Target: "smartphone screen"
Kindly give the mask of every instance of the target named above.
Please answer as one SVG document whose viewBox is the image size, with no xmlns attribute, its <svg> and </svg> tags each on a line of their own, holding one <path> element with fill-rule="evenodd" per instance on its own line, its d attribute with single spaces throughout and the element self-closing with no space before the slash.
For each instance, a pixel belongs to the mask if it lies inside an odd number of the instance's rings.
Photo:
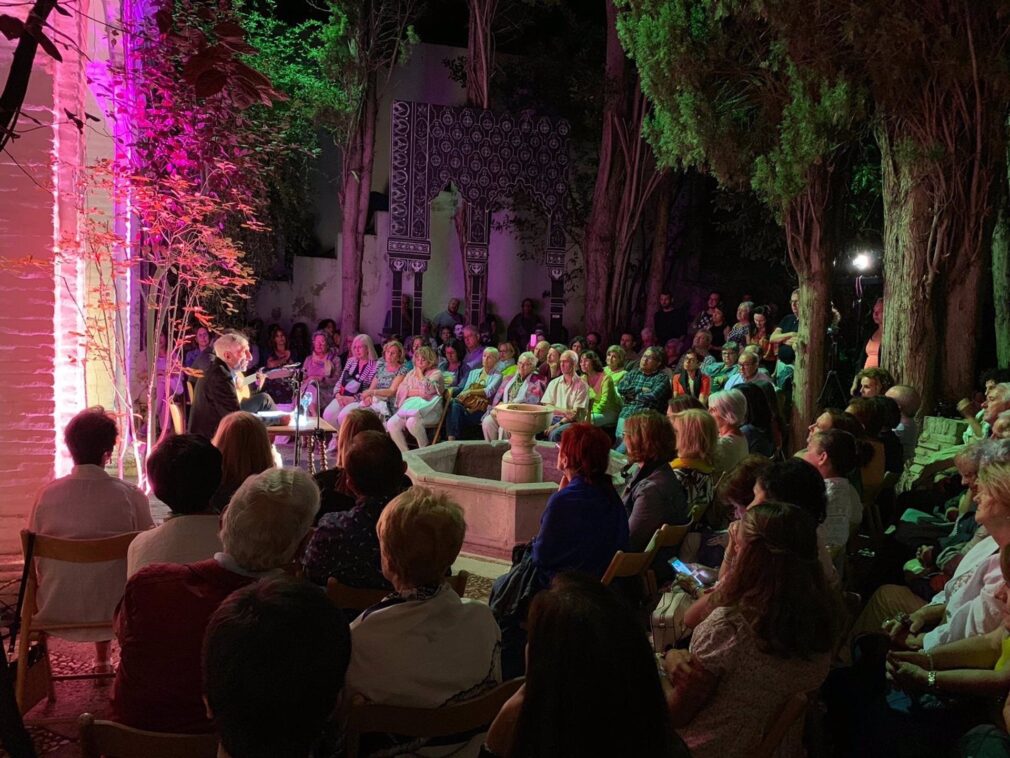
<svg viewBox="0 0 1010 758">
<path fill-rule="evenodd" d="M 689 576 L 693 576 L 692 570 L 679 558 L 674 558 L 669 561 L 670 564 L 677 573 Z"/>
</svg>

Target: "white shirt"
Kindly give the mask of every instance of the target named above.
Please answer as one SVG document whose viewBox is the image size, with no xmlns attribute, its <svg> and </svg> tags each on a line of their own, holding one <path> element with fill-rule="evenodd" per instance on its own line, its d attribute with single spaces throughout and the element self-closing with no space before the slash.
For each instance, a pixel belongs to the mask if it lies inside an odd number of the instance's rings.
<svg viewBox="0 0 1010 758">
<path fill-rule="evenodd" d="M 155 563 L 185 564 L 209 559 L 223 550 L 219 534 L 220 515 L 215 514 L 190 514 L 170 517 L 161 526 L 138 535 L 128 549 L 127 578 L 146 566 Z"/>
<path fill-rule="evenodd" d="M 541 400 L 541 404 L 567 411 L 588 407 L 588 386 L 584 380 L 576 375 L 572 377 L 570 383 L 565 381 L 566 377 L 562 375 L 552 380 L 548 385 Z"/>
<path fill-rule="evenodd" d="M 729 434 L 718 437 L 713 451 L 713 465 L 716 475 L 730 471 L 749 454 L 747 439 L 741 434 Z"/>
<path fill-rule="evenodd" d="M 995 600 L 995 596 L 1005 582 L 1000 567 L 999 546 L 990 535 L 976 545 L 963 558 L 953 576 L 931 602 L 935 604 L 946 604 L 946 609 L 943 622 L 925 635 L 923 639 L 923 650 L 928 651 L 940 645 L 987 633 L 999 626 L 1002 618 L 1002 606 Z"/>
<path fill-rule="evenodd" d="M 825 485 L 827 501 L 827 516 L 824 523 L 824 536 L 828 545 L 839 546 L 846 545 L 853 525 L 858 525 L 862 520 L 862 503 L 858 493 L 849 481 L 842 477 L 825 478 Z"/>
<path fill-rule="evenodd" d="M 69 475 L 54 481 L 42 488 L 28 520 L 28 528 L 38 534 L 67 539 L 99 539 L 152 528 L 153 522 L 147 497 L 135 486 L 109 475 L 99 465 L 76 465 Z M 36 562 L 39 578 L 38 619 L 48 622 L 92 622 L 111 621 L 116 607 L 123 594 L 126 578 L 126 560 L 87 564 L 40 559 Z M 112 639 L 110 628 L 104 629 L 58 632 L 56 636 L 81 641 Z"/>
</svg>

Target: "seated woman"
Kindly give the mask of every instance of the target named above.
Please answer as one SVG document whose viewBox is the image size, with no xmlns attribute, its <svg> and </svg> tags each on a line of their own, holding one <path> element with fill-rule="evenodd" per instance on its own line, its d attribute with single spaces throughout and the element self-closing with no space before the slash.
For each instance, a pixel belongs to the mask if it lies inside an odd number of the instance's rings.
<svg viewBox="0 0 1010 758">
<path fill-rule="evenodd" d="M 568 572 L 556 578 L 550 590 L 540 593 L 530 606 L 528 664 L 524 686 L 504 705 L 488 732 L 484 754 L 493 758 L 524 758 L 528 756 L 638 756 L 654 758 L 687 758 L 686 748 L 671 727 L 648 641 L 640 626 L 613 593 L 596 581 Z"/>
<path fill-rule="evenodd" d="M 64 439 L 74 463 L 71 473 L 42 486 L 28 519 L 27 528 L 38 534 L 65 539 L 99 539 L 152 528 L 153 522 L 147 496 L 133 485 L 106 473 L 105 466 L 110 460 L 118 438 L 117 422 L 99 406 L 75 414 L 64 431 Z M 126 580 L 126 560 L 76 564 L 41 557 L 36 562 L 38 585 L 36 618 L 41 622 L 103 622 L 111 619 L 124 591 Z M 56 632 L 55 636 L 76 641 L 90 641 L 95 643 L 97 670 L 109 670 L 109 642 L 113 636 L 111 627 Z"/>
<path fill-rule="evenodd" d="M 324 411 L 323 418 L 334 426 L 339 425 L 339 414 L 343 407 L 351 403 L 360 401 L 362 391 L 369 387 L 378 368 L 376 351 L 371 337 L 365 334 L 359 334 L 351 341 L 351 354 L 346 362 L 334 389 L 334 398 Z"/>
<path fill-rule="evenodd" d="M 274 467 L 277 463 L 265 426 L 255 415 L 239 410 L 226 416 L 221 420 L 212 442 L 221 453 L 222 461 L 222 474 L 220 484 L 211 501 L 211 507 L 222 513 L 234 493 L 248 477 Z"/>
<path fill-rule="evenodd" d="M 500 355 L 496 348 L 488 347 L 483 350 L 481 366 L 470 371 L 463 386 L 452 390 L 453 397 L 446 414 L 445 427 L 448 441 L 453 441 L 469 431 L 478 429 L 485 414 L 502 381 L 502 374 L 496 370 Z"/>
<path fill-rule="evenodd" d="M 344 473 L 345 465 L 345 453 L 350 447 L 351 441 L 360 433 L 366 431 L 376 431 L 385 433 L 384 423 L 375 413 L 359 407 L 350 411 L 342 421 L 339 431 L 334 440 L 336 453 L 333 468 L 316 473 L 314 479 L 320 490 L 320 507 L 315 519 L 317 523 L 322 516 L 328 513 L 348 510 L 354 506 L 355 497 L 350 490 Z"/>
<path fill-rule="evenodd" d="M 469 372 L 463 359 L 466 353 L 465 346 L 461 341 L 453 339 L 443 346 L 443 357 L 439 364 L 439 368 L 445 375 L 445 386 L 450 388 L 459 387 L 464 383 Z"/>
<path fill-rule="evenodd" d="M 499 360 L 495 367 L 496 372 L 500 374 L 504 377 L 508 377 L 515 373 L 516 369 L 516 347 L 509 341 L 503 341 L 498 344 Z"/>
<path fill-rule="evenodd" d="M 270 350 L 266 356 L 265 369 L 276 369 L 297 362 L 288 346 L 288 338 L 283 329 L 277 324 L 270 329 L 268 342 Z M 269 395 L 278 404 L 288 404 L 292 402 L 293 392 L 289 381 L 281 378 L 267 380 L 263 386 L 262 391 Z"/>
<path fill-rule="evenodd" d="M 713 595 L 715 610 L 694 630 L 689 651 L 671 650 L 664 653 L 663 668 L 666 673 L 667 699 L 674 725 L 695 758 L 727 758 L 750 755 L 761 739 L 768 724 L 791 697 L 820 687 L 829 670 L 830 655 L 838 625 L 837 602 L 826 581 L 816 555 L 815 523 L 808 513 L 795 506 L 770 502 L 749 509 L 741 523 L 739 552 L 735 562 Z M 783 740 L 780 754 L 799 754 L 802 722 L 794 724 Z M 763 695 L 740 707 L 741 693 L 758 691 Z"/>
<path fill-rule="evenodd" d="M 754 308 L 754 303 L 750 301 L 739 303 L 736 313 L 736 321 L 727 334 L 727 341 L 733 341 L 742 348 L 747 345 L 754 327 L 752 316 Z"/>
<path fill-rule="evenodd" d="M 710 415 L 703 410 L 693 409 L 673 415 L 672 422 L 676 440 L 677 456 L 669 463 L 686 493 L 693 518 L 700 518 L 707 510 L 713 499 L 713 457 L 716 441 L 716 424 Z"/>
<path fill-rule="evenodd" d="M 747 416 L 747 403 L 743 394 L 737 388 L 712 394 L 709 400 L 709 412 L 716 423 L 718 435 L 713 453 L 713 464 L 716 475 L 730 471 L 750 453 L 747 441 L 740 428 Z"/>
<path fill-rule="evenodd" d="M 389 341 L 383 347 L 383 358 L 378 361 L 374 377 L 369 387 L 361 392 L 361 401 L 346 404 L 338 415 L 338 426 L 342 426 L 348 415 L 356 409 L 361 408 L 375 414 L 384 421 L 395 411 L 395 398 L 400 384 L 408 372 L 404 362 L 404 352 L 402 344 L 397 341 Z"/>
<path fill-rule="evenodd" d="M 698 399 L 703 405 L 707 405 L 708 400 L 711 393 L 711 378 L 701 371 L 699 357 L 693 352 L 689 352 L 684 356 L 682 368 L 674 373 L 672 381 L 672 389 L 674 396 L 689 395 Z"/>
<path fill-rule="evenodd" d="M 616 385 L 606 373 L 597 353 L 591 350 L 587 350 L 581 355 L 580 362 L 582 376 L 589 388 L 590 412 L 590 420 L 595 426 L 608 427 L 616 424 L 621 407 L 621 399 L 616 390 Z"/>
<path fill-rule="evenodd" d="M 517 372 L 503 380 L 481 422 L 483 434 L 486 441 L 498 440 L 500 429 L 492 410 L 501 403 L 539 404 L 545 390 L 545 383 L 536 370 L 536 358 L 532 352 L 524 352 L 518 357 Z"/>
<path fill-rule="evenodd" d="M 388 503 L 378 521 L 377 529 L 383 574 L 395 590 L 385 600 L 362 613 L 351 625 L 351 658 L 345 681 L 345 696 L 361 695 L 371 702 L 403 707 L 434 708 L 458 703 L 481 695 L 502 681 L 499 652 L 500 632 L 489 607 L 480 601 L 460 598 L 444 581 L 462 546 L 467 527 L 460 507 L 446 496 L 414 486 Z M 425 740 L 413 740 L 409 746 L 393 735 L 372 735 L 369 754 L 384 747 L 398 746 L 396 754 L 413 753 L 424 746 Z"/>
<path fill-rule="evenodd" d="M 747 441 L 749 453 L 758 453 L 770 458 L 775 457 L 777 449 L 774 440 L 772 411 L 764 393 L 759 387 L 752 383 L 737 384 L 736 390 L 744 394 L 748 414 L 740 429 Z"/>
<path fill-rule="evenodd" d="M 309 409 L 309 415 L 316 416 L 322 408 L 326 408 L 332 400 L 335 385 L 340 373 L 340 364 L 338 358 L 335 362 L 331 357 L 331 347 L 327 333 L 319 330 L 312 336 L 312 353 L 303 361 L 304 380 L 302 386 L 303 394 L 311 398 Z M 320 395 L 318 402 L 315 396 L 317 382 Z"/>
<path fill-rule="evenodd" d="M 637 412 L 628 418 L 623 429 L 623 437 L 628 461 L 635 464 L 630 470 L 623 494 L 624 502 L 629 518 L 630 550 L 637 552 L 644 551 L 657 529 L 666 524 L 675 525 L 687 523 L 691 518 L 686 493 L 668 462 L 677 454 L 672 425 L 663 415 L 653 410 Z M 674 548 L 665 548 L 656 554 L 657 577 L 664 578 L 670 573 L 667 562 L 677 554 Z"/>
<path fill-rule="evenodd" d="M 626 373 L 626 365 L 627 359 L 625 350 L 619 345 L 612 345 L 607 349 L 606 356 L 606 366 L 603 371 L 610 377 L 612 384 L 616 387 L 619 383 Z"/>
<path fill-rule="evenodd" d="M 543 364 L 539 366 L 538 371 L 543 379 L 548 383 L 559 376 L 561 373 L 560 361 L 561 355 L 568 350 L 564 345 L 558 344 L 552 344 L 548 351 L 546 359 Z"/>
<path fill-rule="evenodd" d="M 753 326 L 745 344 L 755 347 L 759 356 L 760 366 L 773 375 L 776 358 L 777 344 L 771 342 L 770 338 L 774 330 L 770 322 L 771 310 L 768 306 L 760 306 L 755 308 L 751 316 Z"/>
<path fill-rule="evenodd" d="M 138 535 L 129 546 L 127 558 L 127 578 L 145 566 L 154 563 L 189 563 L 211 558 L 223 549 L 219 534 L 219 513 L 209 504 L 220 484 L 222 455 L 210 441 L 199 435 L 182 434 L 164 438 L 148 457 L 146 464 L 149 482 L 156 497 L 171 509 L 171 515 L 159 526 Z"/>
<path fill-rule="evenodd" d="M 428 445 L 426 426 L 437 422 L 441 414 L 444 375 L 437 369 L 435 352 L 429 347 L 423 346 L 415 353 L 414 360 L 415 366 L 402 381 L 396 395 L 396 411 L 386 423 L 386 429 L 402 452 L 409 448 L 404 433 L 405 429 L 413 435 L 419 447 L 424 447 Z"/>
<path fill-rule="evenodd" d="M 382 573 L 376 527 L 387 503 L 404 491 L 406 465 L 399 450 L 384 432 L 364 431 L 354 437 L 343 456 L 343 483 L 354 498 L 354 505 L 348 510 L 330 513 L 320 518 L 302 557 L 305 577 L 324 587 L 331 576 L 350 587 L 386 589 L 392 587 Z"/>
<path fill-rule="evenodd" d="M 525 645 L 525 633 L 521 626 L 525 619 L 527 607 L 521 603 L 515 607 L 502 609 L 495 599 L 516 576 L 523 576 L 525 584 L 522 601 L 548 586 L 557 573 L 574 569 L 600 579 L 617 550 L 627 550 L 629 537 L 628 515 L 608 473 L 610 458 L 610 439 L 602 430 L 587 423 L 575 423 L 564 431 L 558 449 L 557 468 L 563 472 L 560 489 L 550 497 L 540 522 L 540 529 L 525 556 L 509 572 L 495 581 L 490 603 L 503 630 L 503 671 L 507 679 L 521 674 L 524 667 L 522 658 Z"/>
</svg>

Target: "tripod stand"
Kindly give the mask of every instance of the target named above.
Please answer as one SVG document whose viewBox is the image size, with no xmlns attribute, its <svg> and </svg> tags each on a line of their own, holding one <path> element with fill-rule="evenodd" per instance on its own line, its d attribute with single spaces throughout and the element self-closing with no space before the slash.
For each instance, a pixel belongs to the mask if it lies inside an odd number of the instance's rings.
<svg viewBox="0 0 1010 758">
<path fill-rule="evenodd" d="M 837 372 L 837 364 L 839 347 L 836 335 L 829 329 L 827 336 L 830 341 L 830 346 L 828 352 L 828 370 L 823 384 L 816 400 L 817 406 L 821 409 L 832 407 L 846 407 L 848 400 L 848 396 L 844 389 Z"/>
</svg>

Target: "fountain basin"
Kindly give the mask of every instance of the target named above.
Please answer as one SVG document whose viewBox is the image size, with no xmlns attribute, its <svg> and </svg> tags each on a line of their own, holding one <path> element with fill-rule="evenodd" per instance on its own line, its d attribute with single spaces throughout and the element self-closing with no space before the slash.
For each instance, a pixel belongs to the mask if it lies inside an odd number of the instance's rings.
<svg viewBox="0 0 1010 758">
<path fill-rule="evenodd" d="M 539 530 L 540 519 L 550 496 L 557 491 L 562 474 L 556 467 L 556 444 L 537 441 L 536 448 L 543 459 L 543 481 L 523 483 L 501 481 L 502 458 L 511 447 L 507 441 L 452 441 L 410 451 L 404 454 L 408 475 L 414 485 L 423 486 L 450 497 L 463 508 L 467 529 L 463 550 L 470 553 L 508 560 L 515 545 L 532 539 Z M 612 471 L 618 470 L 623 463 L 623 458 L 612 454 Z M 615 485 L 622 486 L 615 477 Z"/>
</svg>

